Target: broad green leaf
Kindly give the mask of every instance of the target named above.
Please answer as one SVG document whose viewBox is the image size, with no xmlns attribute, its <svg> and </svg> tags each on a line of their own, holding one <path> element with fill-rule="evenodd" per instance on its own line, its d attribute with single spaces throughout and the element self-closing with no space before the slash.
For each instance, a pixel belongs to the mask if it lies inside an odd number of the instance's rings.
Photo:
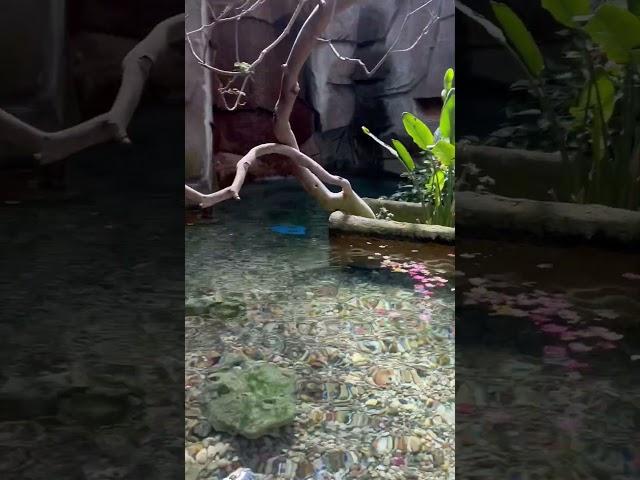
<svg viewBox="0 0 640 480">
<path fill-rule="evenodd" d="M 573 18 L 584 16 L 589 14 L 591 10 L 590 5 L 590 0 L 542 0 L 542 6 L 551 13 L 554 18 L 560 23 L 570 28 L 575 28 L 579 26 L 577 24 Z"/>
<path fill-rule="evenodd" d="M 416 145 L 422 150 L 426 150 L 429 146 L 434 144 L 434 138 L 432 133 L 426 124 L 410 113 L 404 112 L 402 118 L 403 124 L 407 132 L 411 137 Z"/>
<path fill-rule="evenodd" d="M 396 151 L 398 157 L 405 167 L 409 172 L 413 172 L 415 169 L 415 164 L 411 156 L 406 148 L 399 140 L 393 139 L 392 144 Z"/>
<path fill-rule="evenodd" d="M 640 19 L 628 10 L 612 5 L 605 4 L 598 8 L 595 14 L 587 24 L 585 30 L 597 44 L 601 46 L 611 60 L 621 64 L 629 63 L 632 59 L 632 50 L 640 47 Z"/>
<path fill-rule="evenodd" d="M 637 16 L 640 16 L 640 0 L 627 0 L 628 10 Z"/>
<path fill-rule="evenodd" d="M 454 164 L 455 156 L 455 146 L 447 141 L 441 140 L 435 145 L 433 147 L 431 151 L 444 167 L 448 168 Z"/>
<path fill-rule="evenodd" d="M 479 14 L 462 3 L 456 0 L 455 4 L 456 8 L 473 20 L 482 26 L 490 35 L 501 43 L 508 44 L 507 40 L 503 32 L 500 28 L 490 21 L 483 16 Z"/>
<path fill-rule="evenodd" d="M 616 101 L 616 91 L 615 86 L 605 71 L 600 70 L 596 75 L 595 83 L 592 83 L 584 88 L 580 96 L 579 101 L 577 106 L 570 108 L 570 112 L 578 124 L 583 123 L 588 110 L 599 108 L 597 92 L 599 93 L 604 120 L 608 123 L 613 113 Z M 596 111 L 596 115 L 601 115 Z"/>
<path fill-rule="evenodd" d="M 443 83 L 444 89 L 446 93 L 453 88 L 454 76 L 454 70 L 450 67 L 445 73 Z"/>
<path fill-rule="evenodd" d="M 451 89 L 441 112 L 439 130 L 440 138 L 449 139 L 450 143 L 455 144 L 455 88 Z"/>
<path fill-rule="evenodd" d="M 506 36 L 531 74 L 536 77 L 539 77 L 544 68 L 544 61 L 541 53 L 531 34 L 522 21 L 508 5 L 497 2 L 491 2 L 492 9 Z"/>
<path fill-rule="evenodd" d="M 398 155 L 396 151 L 390 146 L 381 140 L 371 132 L 370 131 L 367 127 L 363 126 L 362 129 L 364 133 L 370 137 L 379 144 L 390 152 L 393 156 L 398 157 Z"/>
</svg>

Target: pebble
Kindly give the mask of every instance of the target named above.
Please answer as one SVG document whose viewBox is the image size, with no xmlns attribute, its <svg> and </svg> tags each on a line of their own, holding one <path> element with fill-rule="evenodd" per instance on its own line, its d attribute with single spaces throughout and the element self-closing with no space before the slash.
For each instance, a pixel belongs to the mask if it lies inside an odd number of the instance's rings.
<svg viewBox="0 0 640 480">
<path fill-rule="evenodd" d="M 199 464 L 204 465 L 206 462 L 208 458 L 207 451 L 206 449 L 201 449 L 197 454 L 195 458 L 196 462 Z"/>
<path fill-rule="evenodd" d="M 255 477 L 261 479 L 265 460 L 251 465 L 243 464 L 235 453 L 242 453 L 242 459 L 257 458 L 264 454 L 273 459 L 269 480 L 298 478 L 303 479 L 362 480 L 371 478 L 393 480 L 433 478 L 445 480 L 456 467 L 452 450 L 439 447 L 452 441 L 453 430 L 447 413 L 436 410 L 437 405 L 450 405 L 455 391 L 453 372 L 447 359 L 452 353 L 437 336 L 426 331 L 416 333 L 410 313 L 418 318 L 419 311 L 413 312 L 414 298 L 412 291 L 393 301 L 388 300 L 393 293 L 359 295 L 337 299 L 344 308 L 336 309 L 331 302 L 311 295 L 307 311 L 294 321 L 280 321 L 284 313 L 259 304 L 273 301 L 265 293 L 257 291 L 244 298 L 248 308 L 252 302 L 263 327 L 260 334 L 238 327 L 225 327 L 220 340 L 225 349 L 256 349 L 264 361 L 283 364 L 308 380 L 298 393 L 300 408 L 293 425 L 285 430 L 282 436 L 249 440 L 224 434 L 213 435 L 211 426 L 204 418 L 199 402 L 199 392 L 213 369 L 196 363 L 184 378 L 190 379 L 185 406 L 189 422 L 185 427 L 188 448 L 185 452 L 185 463 L 200 471 L 201 479 L 220 480 L 239 467 L 256 468 Z M 436 471 L 429 453 L 439 448 L 442 462 Z M 434 312 L 432 325 L 438 325 L 438 312 Z M 229 352 L 216 344 L 222 357 Z M 342 288 L 331 294 L 341 298 Z M 396 327 L 406 333 L 397 337 Z M 330 337 L 332 348 L 323 341 Z M 268 345 L 264 340 L 273 338 L 273 344 Z M 439 363 L 447 367 L 435 367 Z"/>
<path fill-rule="evenodd" d="M 433 461 L 433 462 L 436 467 L 441 467 L 445 462 L 445 458 L 444 454 L 441 450 L 437 450 L 432 453 Z"/>
<path fill-rule="evenodd" d="M 206 438 L 211 432 L 212 428 L 208 421 L 200 421 L 193 427 L 192 432 L 195 436 L 201 439 Z"/>
</svg>

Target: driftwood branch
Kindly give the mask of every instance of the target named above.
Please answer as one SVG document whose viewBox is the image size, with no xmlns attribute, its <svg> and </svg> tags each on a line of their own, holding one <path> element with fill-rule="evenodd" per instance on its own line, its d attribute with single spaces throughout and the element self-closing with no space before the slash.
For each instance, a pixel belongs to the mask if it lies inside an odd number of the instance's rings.
<svg viewBox="0 0 640 480">
<path fill-rule="evenodd" d="M 0 139 L 20 147 L 21 153 L 31 155 L 41 164 L 53 163 L 91 146 L 110 141 L 130 142 L 126 129 L 138 105 L 152 66 L 160 55 L 166 50 L 171 43 L 181 40 L 184 35 L 184 13 L 165 20 L 159 24 L 138 44 L 129 52 L 122 62 L 122 81 L 113 105 L 109 111 L 72 127 L 55 132 L 46 132 L 31 126 L 0 108 Z"/>
<path fill-rule="evenodd" d="M 316 44 L 316 40 L 327 27 L 330 21 L 336 13 L 338 4 L 337 0 L 319 0 L 317 5 L 307 19 L 295 40 L 286 63 L 282 67 L 283 71 L 279 98 L 275 106 L 274 121 L 274 133 L 278 141 L 298 151 L 299 147 L 290 125 L 290 117 L 300 89 L 298 82 L 299 75 L 304 65 Z M 370 218 L 375 218 L 375 214 L 352 190 L 350 196 L 358 199 L 352 202 L 348 196 L 343 196 L 344 204 L 338 207 L 339 201 L 332 197 L 330 192 L 322 183 L 312 170 L 297 162 L 294 166 L 294 175 L 300 182 L 305 190 L 313 197 L 328 211 L 341 210 L 345 213 L 358 215 Z M 350 210 L 354 205 L 358 207 L 359 214 Z"/>
<path fill-rule="evenodd" d="M 203 209 L 229 199 L 240 200 L 240 191 L 246 179 L 247 174 L 251 166 L 259 157 L 270 154 L 279 154 L 287 157 L 297 165 L 313 173 L 322 189 L 323 206 L 330 211 L 345 210 L 354 215 L 368 217 L 373 216 L 370 208 L 353 190 L 348 180 L 331 174 L 315 161 L 295 148 L 280 144 L 270 143 L 257 146 L 250 150 L 237 164 L 235 177 L 231 186 L 209 194 L 202 194 L 185 185 L 185 194 L 189 199 L 198 203 Z M 325 183 L 341 187 L 341 192 L 332 192 L 326 188 Z"/>
<path fill-rule="evenodd" d="M 350 7 L 359 0 L 315 0 L 317 4 L 300 29 L 285 63 L 282 68 L 281 88 L 274 115 L 274 133 L 280 144 L 266 144 L 254 148 L 238 162 L 236 178 L 230 187 L 208 195 L 204 195 L 185 185 L 185 198 L 198 202 L 203 208 L 231 198 L 239 199 L 239 192 L 245 180 L 248 168 L 258 157 L 270 153 L 277 153 L 287 157 L 288 161 L 292 162 L 294 174 L 308 193 L 326 210 L 330 212 L 340 210 L 346 213 L 375 219 L 373 211 L 353 190 L 347 180 L 330 174 L 316 162 L 300 152 L 297 141 L 290 126 L 290 117 L 300 89 L 298 83 L 299 74 L 317 43 L 317 39 L 326 28 L 337 11 Z M 263 52 L 245 72 L 250 75 L 258 62 L 289 33 L 303 6 L 309 0 L 301 0 L 282 34 L 270 45 Z M 334 193 L 327 188 L 325 184 L 341 186 L 341 193 Z M 232 10 L 224 8 L 227 13 Z"/>
</svg>

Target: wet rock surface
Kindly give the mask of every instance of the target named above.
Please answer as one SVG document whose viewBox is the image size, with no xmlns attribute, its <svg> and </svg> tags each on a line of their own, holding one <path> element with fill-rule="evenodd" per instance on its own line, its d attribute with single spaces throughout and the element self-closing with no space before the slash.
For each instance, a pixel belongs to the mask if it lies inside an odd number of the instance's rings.
<svg viewBox="0 0 640 480">
<path fill-rule="evenodd" d="M 242 435 L 250 439 L 255 439 L 271 433 L 277 433 L 276 430 L 291 423 L 295 416 L 295 404 L 294 400 L 295 378 L 292 372 L 264 363 L 253 362 L 242 356 L 228 356 L 220 363 L 216 372 L 208 376 L 203 395 L 204 411 L 210 423 L 216 431 Z"/>
</svg>

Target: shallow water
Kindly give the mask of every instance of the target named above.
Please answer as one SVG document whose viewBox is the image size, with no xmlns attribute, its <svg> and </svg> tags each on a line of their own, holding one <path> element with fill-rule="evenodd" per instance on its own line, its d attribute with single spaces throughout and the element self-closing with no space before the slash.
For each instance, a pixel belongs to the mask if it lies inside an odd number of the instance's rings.
<svg viewBox="0 0 640 480">
<path fill-rule="evenodd" d="M 187 462 L 187 469 L 192 478 L 215 478 L 240 465 L 277 478 L 357 478 L 373 471 L 385 478 L 453 478 L 454 468 L 454 425 L 453 250 L 428 256 L 419 248 L 400 254 L 395 243 L 363 238 L 342 249 L 329 241 L 326 214 L 318 209 L 294 183 L 283 182 L 247 187 L 241 202 L 225 204 L 211 223 L 199 223 L 186 229 L 186 298 L 214 294 L 222 303 L 214 315 L 186 317 L 186 371 L 187 449 L 194 458 L 202 447 L 214 443 L 232 446 L 225 459 L 208 459 L 202 464 Z M 297 378 L 297 415 L 293 425 L 277 436 L 252 441 L 216 432 L 197 436 L 192 429 L 203 420 L 198 397 L 206 375 L 216 368 L 217 359 L 231 352 L 241 352 L 250 357 L 294 370 Z M 305 226 L 305 236 L 280 235 L 269 228 L 278 224 Z M 382 195 L 381 186 L 364 184 L 358 190 L 370 188 Z"/>
<path fill-rule="evenodd" d="M 458 242 L 456 321 L 458 331 L 456 355 L 457 380 L 457 472 L 460 478 L 504 478 L 516 480 L 534 478 L 596 478 L 631 479 L 640 476 L 640 449 L 638 445 L 640 426 L 640 274 L 640 257 L 636 254 L 584 248 L 553 248 L 521 243 L 470 240 Z"/>
</svg>

